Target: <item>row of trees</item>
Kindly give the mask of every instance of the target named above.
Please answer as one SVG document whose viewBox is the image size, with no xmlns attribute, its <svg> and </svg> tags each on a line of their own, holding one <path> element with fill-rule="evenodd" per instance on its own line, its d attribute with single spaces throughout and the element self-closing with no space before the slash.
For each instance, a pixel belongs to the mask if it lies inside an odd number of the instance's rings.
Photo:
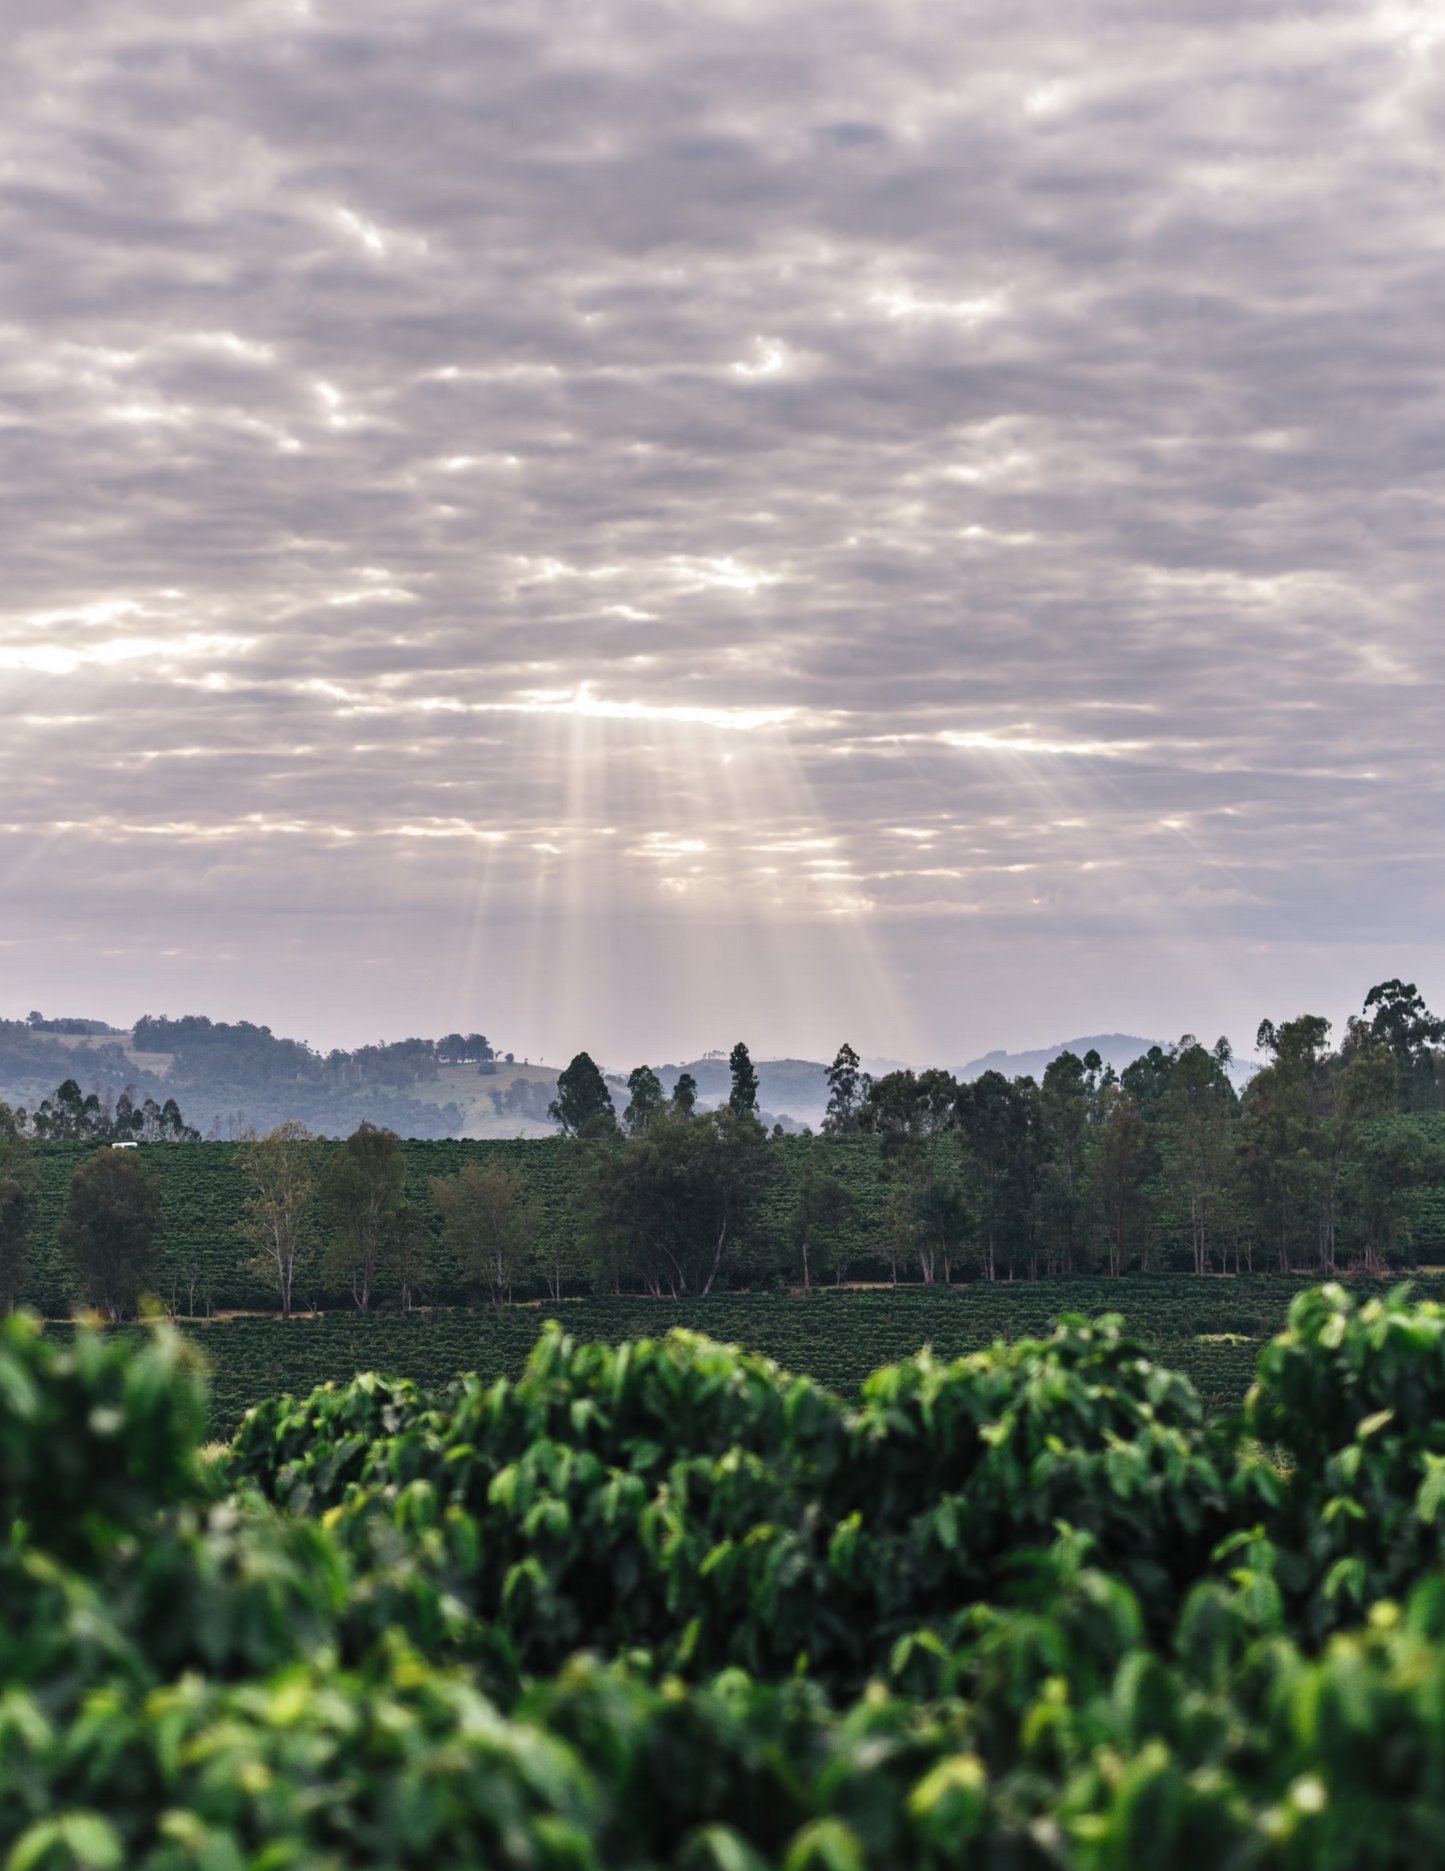
<svg viewBox="0 0 1445 1871">
<path fill-rule="evenodd" d="M 370 1311 L 384 1277 L 409 1309 L 431 1266 L 435 1243 L 424 1214 L 408 1197 L 405 1155 L 396 1134 L 368 1123 L 323 1157 L 307 1127 L 292 1121 L 242 1143 L 238 1160 L 249 1190 L 236 1231 L 246 1246 L 248 1272 L 274 1289 L 284 1317 L 294 1311 L 299 1277 L 313 1276 L 331 1290 L 343 1287 L 359 1310 Z M 161 1287 L 164 1207 L 160 1176 L 137 1155 L 103 1144 L 72 1176 L 58 1238 L 78 1287 L 91 1305 L 118 1323 Z M 536 1236 L 536 1212 L 521 1171 L 507 1164 L 468 1165 L 457 1178 L 432 1180 L 430 1193 L 443 1218 L 445 1236 L 466 1271 L 498 1300 L 509 1298 L 519 1265 Z M 0 1103 L 0 1297 L 11 1308 L 24 1288 L 40 1186 L 34 1155 L 17 1113 Z M 194 1314 L 203 1271 L 198 1261 L 172 1267 L 171 1310 Z M 318 1231 L 326 1243 L 319 1256 L 311 1251 Z"/>
<path fill-rule="evenodd" d="M 403 1148 L 396 1134 L 365 1121 L 344 1143 L 321 1154 L 318 1141 L 304 1125 L 292 1121 L 242 1143 L 237 1158 L 249 1191 L 236 1230 L 245 1247 L 247 1272 L 273 1289 L 284 1317 L 296 1308 L 299 1279 L 348 1291 L 357 1310 L 370 1311 L 384 1281 L 408 1310 L 431 1274 L 437 1245 L 426 1215 L 410 1195 Z M 164 1211 L 161 1179 L 140 1157 L 105 1145 L 74 1171 L 58 1238 L 77 1285 L 91 1305 L 118 1323 L 161 1288 Z M 536 1249 L 538 1212 L 522 1172 L 512 1164 L 468 1164 L 457 1177 L 431 1179 L 428 1192 L 443 1221 L 442 1235 L 465 1273 L 500 1303 L 510 1299 L 515 1281 Z M 40 1194 L 33 1152 L 15 1113 L 0 1103 L 0 1296 L 12 1308 L 25 1284 L 29 1246 Z M 171 1267 L 171 1310 L 194 1314 L 203 1268 L 196 1259 Z M 553 1260 L 552 1291 L 560 1298 L 563 1268 Z"/>
<path fill-rule="evenodd" d="M 438 1065 L 474 1064 L 489 1068 L 499 1056 L 485 1035 L 452 1033 L 436 1041 L 419 1037 L 321 1054 L 303 1042 L 275 1036 L 269 1027 L 248 1022 L 215 1022 L 204 1016 L 189 1015 L 174 1019 L 146 1015 L 136 1022 L 132 1043 L 138 1051 L 171 1057 L 170 1075 L 183 1085 L 221 1081 L 238 1086 L 305 1084 L 358 1088 L 373 1086 L 404 1087 L 436 1078 Z"/>
<path fill-rule="evenodd" d="M 1411 1199 L 1420 1186 L 1445 1180 L 1445 1148 L 1440 1131 L 1406 1120 L 1439 1108 L 1445 1079 L 1445 1022 L 1430 1013 L 1413 984 L 1394 980 L 1374 988 L 1334 1049 L 1328 1020 L 1310 1014 L 1279 1026 L 1262 1021 L 1255 1043 L 1267 1060 L 1239 1096 L 1231 1081 L 1228 1041 L 1207 1049 L 1190 1034 L 1168 1050 L 1156 1047 L 1117 1075 L 1096 1053 L 1059 1055 L 1036 1081 L 988 1072 L 961 1086 L 943 1072 L 899 1072 L 869 1084 L 846 1047 L 835 1062 L 828 1128 L 868 1131 L 882 1139 L 881 1172 L 890 1189 L 883 1240 L 893 1270 L 915 1263 L 921 1280 L 949 1279 L 960 1258 L 991 1280 L 1005 1267 L 1039 1273 L 1151 1267 L 1166 1243 L 1187 1240 L 1193 1269 L 1198 1274 L 1246 1268 L 1333 1273 L 1348 1265 L 1380 1273 L 1408 1249 Z"/>
<path fill-rule="evenodd" d="M 138 1101 L 135 1086 L 128 1086 L 114 1099 L 109 1090 L 84 1093 L 75 1078 L 68 1078 L 30 1114 L 23 1107 L 12 1113 L 12 1123 L 21 1131 L 43 1139 L 66 1141 L 129 1142 L 188 1142 L 200 1140 L 200 1132 L 186 1123 L 176 1100 L 168 1097 L 162 1104 L 149 1095 Z"/>
<path fill-rule="evenodd" d="M 593 1249 L 593 1276 L 616 1288 L 636 1278 L 655 1293 L 710 1292 L 759 1195 L 780 1171 L 756 1112 L 757 1082 L 745 1047 L 735 1049 L 733 1100 L 719 1112 L 697 1112 L 693 1078 L 684 1073 L 669 1100 L 649 1068 L 633 1073 L 624 1129 L 619 1129 L 605 1080 L 590 1058 L 581 1054 L 560 1078 L 553 1114 L 581 1156 L 584 1240 Z M 290 1121 L 242 1142 L 237 1161 L 249 1189 L 237 1230 L 245 1245 L 247 1271 L 271 1287 L 286 1317 L 296 1308 L 299 1280 L 348 1291 L 357 1310 L 370 1311 L 383 1284 L 408 1308 L 431 1280 L 439 1240 L 417 1191 L 408 1189 L 405 1153 L 395 1133 L 365 1121 L 344 1143 L 323 1153 L 307 1127 Z M 161 1284 L 164 1212 L 160 1178 L 141 1158 L 103 1146 L 73 1174 L 59 1240 L 77 1284 L 93 1305 L 118 1321 Z M 544 1229 L 525 1174 L 514 1162 L 466 1164 L 456 1176 L 431 1179 L 425 1192 L 451 1261 L 497 1304 L 508 1303 L 519 1280 L 544 1284 L 555 1299 L 580 1273 L 570 1237 Z M 0 1105 L 0 1284 L 10 1305 L 24 1287 L 27 1248 L 40 1188 L 22 1114 Z M 201 1268 L 172 1265 L 172 1308 L 194 1313 Z"/>
<path fill-rule="evenodd" d="M 1268 1063 L 1236 1094 L 1225 1040 L 1208 1049 L 1189 1035 L 1116 1073 L 1094 1053 L 1059 1055 L 1038 1082 L 989 1072 L 963 1085 L 941 1069 L 869 1079 L 846 1044 L 830 1066 L 826 1132 L 875 1138 L 879 1226 L 861 1231 L 859 1192 L 824 1139 L 802 1144 L 780 1230 L 776 1195 L 764 1230 L 759 1209 L 785 1173 L 779 1141 L 758 1119 L 758 1076 L 741 1042 L 729 1057 L 731 1092 L 719 1109 L 699 1109 L 695 1081 L 683 1073 L 669 1098 L 650 1067 L 633 1070 L 621 1120 L 600 1069 L 582 1052 L 559 1077 L 550 1111 L 575 1162 L 573 1226 L 547 1225 L 520 1163 L 494 1157 L 410 1190 L 400 1139 L 368 1121 L 334 1148 L 295 1122 L 243 1141 L 237 1158 L 249 1190 L 239 1224 L 250 1273 L 272 1286 L 283 1314 L 318 1292 L 347 1291 L 358 1310 L 371 1310 L 383 1288 L 407 1308 L 435 1282 L 438 1251 L 500 1305 L 522 1284 L 560 1299 L 566 1285 L 682 1298 L 745 1279 L 842 1280 L 860 1266 L 927 1283 L 1157 1267 L 1171 1244 L 1186 1242 L 1193 1271 L 1380 1272 L 1407 1255 L 1412 1198 L 1423 1184 L 1445 1180 L 1445 1127 L 1415 1121 L 1441 1079 L 1444 1029 L 1410 983 L 1388 982 L 1373 991 L 1335 1049 L 1327 1020 L 1310 1014 L 1257 1034 Z M 60 1240 L 90 1300 L 117 1318 L 160 1281 L 160 1179 L 133 1153 L 104 1147 L 75 1172 Z M 38 1189 L 23 1116 L 0 1106 L 0 1288 L 11 1303 L 20 1289 Z M 194 1312 L 200 1266 L 172 1267 L 173 1305 Z"/>
<path fill-rule="evenodd" d="M 851 1045 L 841 1047 L 830 1068 L 826 1133 L 877 1137 L 883 1226 L 860 1253 L 856 1198 L 820 1147 L 805 1159 L 787 1221 L 791 1279 L 843 1278 L 865 1257 L 886 1262 L 892 1278 L 951 1283 L 955 1278 L 1148 1269 L 1185 1241 L 1194 1272 L 1384 1270 L 1407 1254 L 1412 1200 L 1421 1186 L 1445 1180 L 1445 1137 L 1410 1118 L 1440 1109 L 1445 1088 L 1445 1021 L 1430 1013 L 1414 984 L 1393 979 L 1373 988 L 1336 1049 L 1322 1016 L 1260 1025 L 1256 1044 L 1268 1061 L 1237 1094 L 1226 1039 L 1207 1049 L 1190 1034 L 1116 1072 L 1094 1052 L 1058 1056 L 1038 1081 L 991 1071 L 961 1085 L 946 1070 L 900 1071 L 870 1081 Z M 744 1045 L 731 1053 L 732 1093 L 721 1111 L 698 1113 L 690 1080 L 668 1101 L 649 1067 L 634 1070 L 620 1127 L 598 1068 L 582 1053 L 561 1076 L 551 1115 L 584 1153 L 582 1235 L 597 1284 L 678 1295 L 711 1291 L 779 1167 L 756 1120 L 757 1078 Z"/>
</svg>

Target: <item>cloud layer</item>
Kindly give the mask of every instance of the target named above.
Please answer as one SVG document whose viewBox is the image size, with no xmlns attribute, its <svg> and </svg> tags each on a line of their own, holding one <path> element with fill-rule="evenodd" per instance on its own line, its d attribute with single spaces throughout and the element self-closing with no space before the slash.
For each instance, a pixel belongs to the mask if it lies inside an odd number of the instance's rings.
<svg viewBox="0 0 1445 1871">
<path fill-rule="evenodd" d="M 0 681 L 0 999 L 116 1016 L 203 1006 L 338 1040 L 480 1022 L 523 1050 L 680 1053 L 748 1033 L 761 1050 L 819 1049 L 848 1032 L 866 1049 L 944 1058 L 1101 1025 L 1244 1027 L 1305 997 L 1338 1016 L 1382 973 L 1442 977 L 1442 399 L 1444 29 L 1432 4 L 1246 7 L 1194 0 L 916 4 L 770 4 L 277 4 L 191 9 L 119 2 L 23 23 L 0 81 Z"/>
</svg>

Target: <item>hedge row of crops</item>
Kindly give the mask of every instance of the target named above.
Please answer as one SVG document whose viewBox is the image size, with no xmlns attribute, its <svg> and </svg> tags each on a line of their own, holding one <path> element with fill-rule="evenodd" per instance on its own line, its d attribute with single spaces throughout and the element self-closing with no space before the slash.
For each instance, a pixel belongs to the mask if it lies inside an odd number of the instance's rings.
<svg viewBox="0 0 1445 1871">
<path fill-rule="evenodd" d="M 271 1317 L 244 1317 L 187 1325 L 203 1349 L 211 1372 L 215 1434 L 230 1434 L 250 1405 L 284 1392 L 302 1396 L 320 1383 L 348 1381 L 359 1370 L 381 1371 L 435 1389 L 462 1372 L 475 1372 L 485 1381 L 519 1376 L 548 1316 L 555 1315 L 579 1338 L 615 1343 L 685 1327 L 763 1355 L 844 1395 L 855 1394 L 872 1371 L 931 1346 L 935 1356 L 951 1359 L 995 1342 L 1048 1332 L 1061 1314 L 1123 1313 L 1129 1329 L 1191 1378 L 1210 1414 L 1240 1409 L 1261 1343 L 1283 1327 L 1291 1298 L 1304 1284 L 1265 1278 L 1195 1282 L 1174 1275 L 1118 1281 L 1100 1278 L 974 1286 L 946 1291 L 915 1288 L 821 1291 L 810 1297 L 725 1295 L 689 1304 L 633 1298 L 594 1297 L 547 1307 L 425 1309 L 408 1314 L 335 1311 L 285 1322 Z M 1416 1281 L 1420 1293 L 1445 1292 L 1445 1281 Z"/>
<path fill-rule="evenodd" d="M 1326 1288 L 1295 1295 L 1288 1330 L 1263 1350 L 1246 1421 L 1210 1426 L 1188 1384 L 1107 1323 L 1079 1322 L 953 1363 L 916 1357 L 874 1374 L 855 1403 L 689 1333 L 612 1349 L 545 1332 L 517 1383 L 467 1381 L 438 1396 L 374 1377 L 258 1408 L 220 1461 L 198 1459 L 206 1405 L 191 1351 L 178 1337 L 84 1332 L 47 1340 L 17 1317 L 0 1327 L 0 1595 L 0 1857 L 14 1871 L 394 1866 L 429 1871 L 909 1871 L 968 1865 L 1059 1871 L 1348 1871 L 1445 1863 L 1445 1311 Z"/>
</svg>

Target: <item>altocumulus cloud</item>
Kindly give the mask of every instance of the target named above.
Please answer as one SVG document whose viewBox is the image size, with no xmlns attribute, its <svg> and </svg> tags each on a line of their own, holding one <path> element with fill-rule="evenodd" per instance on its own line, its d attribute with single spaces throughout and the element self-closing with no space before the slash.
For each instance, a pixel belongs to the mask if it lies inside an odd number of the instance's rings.
<svg viewBox="0 0 1445 1871">
<path fill-rule="evenodd" d="M 945 1059 L 1090 1023 L 1236 1028 L 1309 997 L 1336 1015 L 1379 973 L 1440 967 L 1441 864 L 1442 258 L 1438 210 L 1445 28 L 1435 4 L 1236 5 L 1224 0 L 882 4 L 783 5 L 322 0 L 193 7 L 108 3 L 24 9 L 0 81 L 1 962 L 7 1003 L 250 1014 L 328 1041 L 479 1020 L 535 1052 L 589 1042 L 617 1061 L 750 1035 L 762 1051 L 837 1042 Z"/>
</svg>

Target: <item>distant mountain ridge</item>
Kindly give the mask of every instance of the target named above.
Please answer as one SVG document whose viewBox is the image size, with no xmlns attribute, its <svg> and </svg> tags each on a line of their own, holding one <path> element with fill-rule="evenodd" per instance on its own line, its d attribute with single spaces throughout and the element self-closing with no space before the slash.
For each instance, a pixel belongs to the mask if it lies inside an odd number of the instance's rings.
<svg viewBox="0 0 1445 1871">
<path fill-rule="evenodd" d="M 1070 1039 L 1050 1047 L 1013 1053 L 998 1049 L 968 1063 L 956 1075 L 962 1080 L 973 1080 L 990 1070 L 998 1071 L 1008 1078 L 1031 1076 L 1038 1079 L 1049 1063 L 1066 1051 L 1071 1052 L 1081 1059 L 1091 1049 L 1098 1052 L 1102 1060 L 1119 1072 L 1145 1054 L 1156 1044 L 1167 1047 L 1168 1043 L 1126 1034 L 1114 1033 Z"/>
<path fill-rule="evenodd" d="M 129 1032 L 92 1019 L 46 1019 L 34 1013 L 27 1022 L 0 1020 L 0 1100 L 32 1109 L 69 1076 L 105 1097 L 129 1087 L 140 1097 L 177 1098 L 188 1121 L 212 1136 L 234 1136 L 250 1126 L 263 1130 L 287 1118 L 298 1118 L 325 1135 L 346 1135 L 364 1117 L 413 1137 L 549 1135 L 556 1130 L 548 1114 L 559 1068 L 458 1052 L 459 1034 L 438 1042 L 415 1039 L 324 1054 L 249 1023 L 215 1023 L 201 1016 L 142 1020 Z M 797 1058 L 755 1058 L 761 1114 L 789 1130 L 822 1126 L 829 1094 L 826 1062 Z M 957 1075 L 967 1081 L 990 1069 L 1040 1080 L 1048 1063 L 1066 1049 L 1081 1057 L 1092 1048 L 1119 1073 L 1158 1042 L 1136 1035 L 1109 1033 L 1074 1038 L 1050 1047 L 1016 1052 L 997 1049 L 967 1063 Z M 732 1087 L 727 1055 L 719 1051 L 691 1061 L 654 1067 L 668 1095 L 683 1071 L 693 1074 L 702 1107 L 724 1103 Z M 609 1087 L 619 1113 L 627 1106 L 626 1070 L 608 1070 Z M 897 1060 L 866 1056 L 861 1067 L 875 1079 L 904 1066 Z M 1258 1067 L 1238 1061 L 1229 1070 L 1240 1088 Z"/>
</svg>

